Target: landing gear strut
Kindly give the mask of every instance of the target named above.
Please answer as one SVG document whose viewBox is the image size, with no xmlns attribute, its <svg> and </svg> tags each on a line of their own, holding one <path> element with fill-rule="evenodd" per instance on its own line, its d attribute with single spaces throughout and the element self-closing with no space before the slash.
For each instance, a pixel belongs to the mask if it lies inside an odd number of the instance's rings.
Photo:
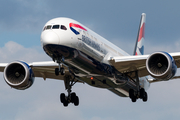
<svg viewBox="0 0 180 120">
<path fill-rule="evenodd" d="M 55 68 L 55 75 L 58 76 L 60 72 L 61 75 L 63 75 L 65 74 L 65 69 L 62 67 L 58 68 Z"/>
<path fill-rule="evenodd" d="M 132 102 L 137 102 L 135 101 L 139 98 L 143 100 L 143 102 L 146 102 L 148 98 L 147 91 L 146 93 L 145 89 L 140 87 L 139 82 L 138 71 L 135 72 L 136 77 L 136 81 L 134 82 L 136 82 L 137 90 L 135 91 L 134 89 L 130 89 L 129 92 L 129 96 Z"/>
<path fill-rule="evenodd" d="M 71 91 L 73 85 L 78 81 L 74 81 L 74 77 L 73 79 L 72 76 L 68 75 L 69 76 L 65 76 L 65 81 L 64 79 L 65 85 L 66 90 L 67 88 L 68 95 L 67 96 L 63 93 L 60 94 L 60 98 L 61 104 L 62 102 L 64 106 L 67 107 L 69 103 L 72 103 L 76 106 L 80 105 L 79 104 L 79 98 L 74 91 L 73 93 L 72 90 Z"/>
<path fill-rule="evenodd" d="M 62 66 L 62 63 L 64 60 L 63 56 L 62 58 L 57 60 L 56 62 L 59 64 L 59 68 L 55 68 L 55 75 L 58 76 L 60 72 L 61 75 L 64 75 L 65 74 L 65 70 Z"/>
</svg>

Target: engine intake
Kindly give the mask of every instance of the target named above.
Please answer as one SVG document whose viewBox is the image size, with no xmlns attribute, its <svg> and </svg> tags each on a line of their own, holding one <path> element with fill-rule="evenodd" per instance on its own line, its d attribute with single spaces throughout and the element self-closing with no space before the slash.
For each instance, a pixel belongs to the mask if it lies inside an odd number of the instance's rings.
<svg viewBox="0 0 180 120">
<path fill-rule="evenodd" d="M 32 70 L 27 63 L 20 61 L 17 61 L 13 62 L 7 65 L 4 70 L 4 78 L 7 84 L 12 87 L 16 89 L 23 90 L 28 88 L 33 84 L 34 80 L 34 75 Z"/>
<path fill-rule="evenodd" d="M 165 52 L 156 52 L 152 54 L 151 54 L 146 61 L 146 67 L 150 75 L 155 78 L 158 79 L 164 80 L 168 80 L 172 78 L 175 74 L 177 70 L 177 67 L 173 58 L 171 55 Z"/>
</svg>

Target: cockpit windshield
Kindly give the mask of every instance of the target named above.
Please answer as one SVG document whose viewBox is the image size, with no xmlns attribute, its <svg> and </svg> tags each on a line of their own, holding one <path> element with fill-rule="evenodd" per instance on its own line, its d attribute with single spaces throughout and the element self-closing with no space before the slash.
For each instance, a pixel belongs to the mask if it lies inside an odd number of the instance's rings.
<svg viewBox="0 0 180 120">
<path fill-rule="evenodd" d="M 52 25 L 54 26 L 50 25 L 48 25 L 44 27 L 43 32 L 45 30 L 54 29 L 58 29 L 67 30 L 66 26 L 62 25 Z"/>
<path fill-rule="evenodd" d="M 59 29 L 60 25 L 53 25 L 52 29 Z"/>
</svg>

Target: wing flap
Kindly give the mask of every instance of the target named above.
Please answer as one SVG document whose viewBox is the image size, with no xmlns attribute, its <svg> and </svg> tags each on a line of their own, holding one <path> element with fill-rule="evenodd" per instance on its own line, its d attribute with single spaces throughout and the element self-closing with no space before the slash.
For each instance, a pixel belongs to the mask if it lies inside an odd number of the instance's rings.
<svg viewBox="0 0 180 120">
<path fill-rule="evenodd" d="M 138 70 L 142 70 L 143 68 L 143 71 L 146 67 L 146 60 L 148 56 L 149 55 L 141 55 L 137 56 L 130 56 L 118 57 L 114 57 L 109 61 L 111 64 L 112 65 L 119 71 L 123 73 L 126 73 Z"/>
</svg>

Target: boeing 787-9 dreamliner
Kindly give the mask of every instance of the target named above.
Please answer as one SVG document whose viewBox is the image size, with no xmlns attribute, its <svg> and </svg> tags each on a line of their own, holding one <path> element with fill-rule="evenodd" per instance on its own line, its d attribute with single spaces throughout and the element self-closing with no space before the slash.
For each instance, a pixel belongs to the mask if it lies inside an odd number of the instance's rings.
<svg viewBox="0 0 180 120">
<path fill-rule="evenodd" d="M 130 55 L 112 43 L 91 30 L 80 23 L 72 19 L 62 17 L 53 19 L 47 22 L 44 27 L 42 31 L 41 38 L 41 43 L 44 50 L 47 55 L 52 58 L 52 61 L 35 62 L 31 63 L 27 63 L 23 61 L 16 61 L 9 63 L 0 63 L 0 71 L 4 73 L 4 78 L 7 84 L 13 88 L 20 90 L 24 90 L 30 87 L 33 83 L 35 77 L 40 77 L 44 79 L 56 79 L 64 81 L 65 88 L 67 91 L 67 96 L 63 93 L 60 94 L 60 100 L 66 108 L 70 102 L 77 106 L 79 105 L 79 98 L 74 91 L 72 93 L 72 88 L 77 82 L 82 83 L 86 83 L 94 87 L 103 88 L 107 89 L 118 95 L 122 97 L 129 97 L 134 103 L 139 98 L 146 102 L 148 98 L 147 92 L 146 92 L 152 82 L 166 81 L 171 79 L 180 78 L 177 76 L 175 76 L 177 70 L 180 66 L 180 52 L 176 53 L 158 52 L 153 53 L 150 55 L 144 55 L 144 42 L 145 24 L 146 14 L 142 13 L 135 47 L 133 55 Z M 148 75 L 152 75 L 151 79 L 149 79 Z"/>
</svg>

